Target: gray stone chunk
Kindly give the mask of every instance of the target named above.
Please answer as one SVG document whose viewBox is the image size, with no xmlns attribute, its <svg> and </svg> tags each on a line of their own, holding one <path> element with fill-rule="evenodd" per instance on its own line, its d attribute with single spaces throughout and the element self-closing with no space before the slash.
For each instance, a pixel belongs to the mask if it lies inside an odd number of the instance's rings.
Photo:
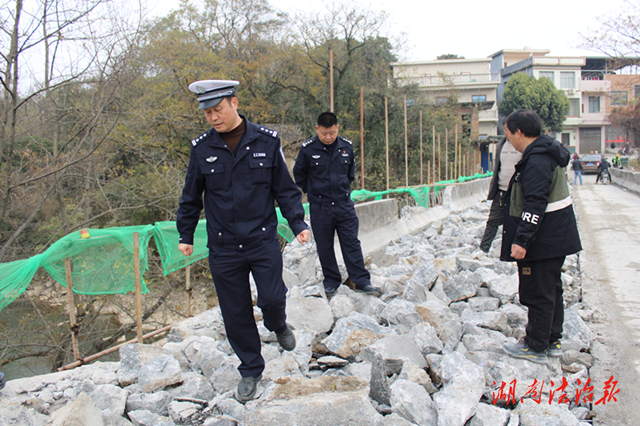
<svg viewBox="0 0 640 426">
<path fill-rule="evenodd" d="M 520 422 L 520 426 L 540 426 L 544 425 L 563 426 L 576 426 L 579 422 L 577 418 L 569 411 L 568 404 L 538 404 L 530 399 L 526 399 L 518 405 L 517 410 Z"/>
<path fill-rule="evenodd" d="M 80 393 L 74 401 L 68 403 L 63 407 L 53 413 L 50 418 L 47 424 L 51 426 L 84 426 L 88 425 L 97 426 L 104 426 L 104 424 L 101 411 L 95 405 L 91 397 L 84 393 Z"/>
<path fill-rule="evenodd" d="M 496 298 L 490 297 L 472 297 L 467 300 L 469 306 L 472 310 L 480 312 L 481 311 L 494 311 L 498 309 L 500 304 L 500 300 Z"/>
<path fill-rule="evenodd" d="M 479 276 L 473 272 L 466 271 L 451 277 L 443 283 L 444 287 L 444 291 L 451 300 L 453 302 L 467 299 L 476 295 L 477 290 L 481 287 L 482 282 Z"/>
<path fill-rule="evenodd" d="M 482 368 L 470 361 L 461 354 L 455 352 L 446 355 L 438 367 L 439 375 L 442 379 L 443 387 L 441 391 L 435 394 L 433 399 L 437 406 L 439 426 L 463 426 L 469 418 L 473 416 L 484 390 L 485 378 Z"/>
<path fill-rule="evenodd" d="M 419 368 L 416 364 L 407 361 L 403 365 L 402 370 L 398 376 L 398 379 L 405 380 L 415 383 L 425 388 L 425 389 L 430 395 L 438 391 L 433 384 L 430 377 L 427 373 L 424 368 Z"/>
<path fill-rule="evenodd" d="M 455 350 L 459 343 L 462 335 L 462 324 L 459 317 L 452 312 L 448 307 L 436 302 L 429 301 L 416 306 L 416 310 L 421 317 L 432 325 L 438 334 L 438 336 L 444 345 L 443 351 L 448 352 Z"/>
<path fill-rule="evenodd" d="M 370 388 L 370 392 L 369 396 L 375 401 L 380 404 L 386 405 L 390 405 L 390 391 L 387 376 L 387 368 L 383 358 L 379 354 L 375 354 L 371 359 Z"/>
<path fill-rule="evenodd" d="M 333 297 L 329 303 L 335 320 L 348 316 L 351 312 L 355 311 L 355 307 L 353 303 L 349 297 L 345 295 L 337 295 Z"/>
<path fill-rule="evenodd" d="M 325 366 L 331 368 L 341 368 L 349 365 L 349 361 L 335 356 L 325 356 L 317 359 L 317 363 L 322 366 Z"/>
<path fill-rule="evenodd" d="M 507 319 L 507 315 L 501 312 L 489 311 L 477 312 L 467 309 L 461 316 L 461 320 L 476 326 L 502 332 L 506 332 L 508 328 Z"/>
<path fill-rule="evenodd" d="M 520 328 L 525 327 L 528 322 L 527 309 L 511 303 L 508 303 L 501 306 L 497 311 L 502 312 L 507 315 L 507 321 L 508 325 L 512 328 Z"/>
<path fill-rule="evenodd" d="M 425 356 L 430 353 L 441 353 L 444 347 L 442 342 L 439 338 L 436 330 L 432 325 L 427 322 L 422 322 L 415 325 L 409 334 L 411 336 L 421 352 Z"/>
<path fill-rule="evenodd" d="M 48 419 L 47 415 L 37 412 L 34 408 L 26 406 L 23 402 L 16 399 L 11 399 L 7 398 L 2 400 L 0 407 L 0 424 L 10 426 L 20 426 L 24 425 L 33 426 L 44 426 Z M 6 395 L 7 390 L 5 389 L 2 396 Z"/>
<path fill-rule="evenodd" d="M 564 316 L 563 331 L 562 346 L 563 350 L 571 350 L 580 351 L 582 348 L 586 350 L 590 348 L 591 333 L 588 327 L 574 308 L 565 309 Z"/>
<path fill-rule="evenodd" d="M 289 356 L 283 356 L 266 363 L 265 368 L 262 374 L 264 378 L 274 381 L 282 377 L 293 376 L 300 376 L 301 374 L 299 366 L 295 359 Z"/>
<path fill-rule="evenodd" d="M 486 268 L 493 266 L 494 262 L 487 259 L 487 258 L 483 259 L 479 259 L 468 256 L 459 256 L 456 260 L 458 270 L 476 271 L 477 269 L 485 267 Z"/>
<path fill-rule="evenodd" d="M 149 393 L 162 388 L 182 382 L 180 363 L 175 358 L 168 356 L 163 356 L 152 359 L 140 368 L 139 379 L 139 387 L 142 392 Z"/>
<path fill-rule="evenodd" d="M 392 335 L 383 338 L 377 341 L 361 352 L 364 359 L 373 363 L 375 355 L 379 355 L 384 359 L 387 364 L 393 360 L 410 361 L 422 368 L 427 367 L 427 362 L 412 338 L 408 335 L 396 336 Z"/>
<path fill-rule="evenodd" d="M 287 321 L 295 330 L 302 331 L 313 331 L 319 333 L 327 333 L 331 328 L 334 321 L 333 313 L 329 305 L 324 298 L 310 297 L 288 297 L 286 307 Z"/>
<path fill-rule="evenodd" d="M 392 414 L 385 416 L 382 422 L 377 426 L 413 426 L 416 424 L 407 420 L 395 413 Z"/>
<path fill-rule="evenodd" d="M 518 284 L 519 282 L 517 274 L 512 275 L 501 275 L 488 281 L 487 284 L 491 296 L 499 299 L 501 304 L 504 304 L 513 302 L 518 291 Z"/>
<path fill-rule="evenodd" d="M 506 426 L 512 416 L 510 411 L 495 406 L 482 403 L 478 403 L 475 416 L 470 419 L 467 426 Z"/>
<path fill-rule="evenodd" d="M 223 319 L 219 307 L 217 307 L 203 312 L 193 317 L 187 319 L 173 326 L 167 340 L 169 342 L 180 342 L 191 336 L 207 336 L 217 340 L 223 340 L 225 335 Z"/>
<path fill-rule="evenodd" d="M 182 384 L 176 387 L 168 388 L 168 392 L 175 397 L 191 398 L 201 400 L 209 400 L 213 398 L 215 392 L 211 383 L 208 379 L 201 375 L 196 373 L 191 372 L 189 373 L 182 373 Z"/>
<path fill-rule="evenodd" d="M 328 350 L 334 354 L 346 359 L 356 356 L 365 348 L 388 333 L 387 329 L 381 326 L 370 317 L 356 312 L 349 316 L 338 320 L 332 333 L 322 341 Z"/>
<path fill-rule="evenodd" d="M 168 416 L 168 407 L 174 396 L 165 391 L 158 391 L 153 393 L 136 393 L 132 394 L 127 398 L 126 407 L 126 412 L 135 411 L 149 411 L 156 414 L 164 416 Z"/>
<path fill-rule="evenodd" d="M 381 319 L 386 323 L 395 325 L 402 324 L 412 326 L 422 322 L 422 319 L 416 310 L 414 304 L 411 303 L 405 300 L 395 299 L 389 302 L 380 315 Z"/>
<path fill-rule="evenodd" d="M 190 402 L 172 401 L 169 407 L 169 413 L 170 417 L 174 422 L 183 423 L 196 414 L 202 409 L 201 405 Z"/>
<path fill-rule="evenodd" d="M 439 271 L 433 262 L 428 262 L 422 266 L 417 269 L 413 274 L 409 281 L 410 283 L 414 283 L 422 287 L 427 291 L 431 290 L 437 279 L 439 275 Z"/>
<path fill-rule="evenodd" d="M 242 378 L 235 365 L 229 361 L 225 361 L 219 369 L 215 370 L 213 374 L 210 378 L 211 383 L 216 391 L 222 393 L 236 389 L 238 384 Z"/>
<path fill-rule="evenodd" d="M 391 386 L 391 405 L 393 412 L 407 420 L 418 425 L 425 426 L 429 426 L 439 424 L 437 410 L 433 400 L 422 386 L 408 381 L 398 379 Z"/>
<path fill-rule="evenodd" d="M 151 345 L 137 344 L 122 345 L 119 350 L 120 362 L 120 367 L 117 374 L 119 383 L 122 387 L 138 382 L 138 377 L 141 366 L 145 364 L 154 358 L 161 356 L 168 356 L 172 354 L 169 351 L 158 346 Z"/>
</svg>

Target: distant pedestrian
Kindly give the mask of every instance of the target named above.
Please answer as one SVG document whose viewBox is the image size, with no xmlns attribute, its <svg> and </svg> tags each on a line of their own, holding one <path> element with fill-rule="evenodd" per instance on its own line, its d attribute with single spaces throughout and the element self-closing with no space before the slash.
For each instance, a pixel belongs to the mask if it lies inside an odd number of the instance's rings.
<svg viewBox="0 0 640 426">
<path fill-rule="evenodd" d="M 598 172 L 599 170 L 595 183 L 599 182 L 602 176 L 602 175 L 606 173 L 609 179 L 609 182 L 612 182 L 611 175 L 609 171 L 610 166 L 611 166 L 609 162 L 603 156 L 603 158 L 599 165 L 598 166 Z"/>
<path fill-rule="evenodd" d="M 579 176 L 580 184 L 581 185 L 583 185 L 582 173 L 583 169 L 582 164 L 577 154 L 573 156 L 572 165 L 572 169 L 574 173 L 574 186 L 578 185 L 577 184 L 577 179 Z"/>
<path fill-rule="evenodd" d="M 480 248 L 483 252 L 488 253 L 497 232 L 498 228 L 503 222 L 503 212 L 504 202 L 503 198 L 508 188 L 510 180 L 514 173 L 516 164 L 521 160 L 522 154 L 516 150 L 506 138 L 502 138 L 496 146 L 494 170 L 487 198 L 487 200 L 492 200 L 492 202 L 484 233 L 480 244 Z"/>
<path fill-rule="evenodd" d="M 564 314 L 561 272 L 565 257 L 581 250 L 581 245 L 569 190 L 564 169 L 569 163 L 570 153 L 561 143 L 545 135 L 541 136 L 542 121 L 536 112 L 528 110 L 518 110 L 507 116 L 504 122 L 505 134 L 514 147 L 523 154 L 522 160 L 518 163 L 507 193 L 502 244 L 501 261 L 517 261 L 519 280 L 519 302 L 528 308 L 528 323 L 523 341 L 514 344 L 506 342 L 503 346 L 506 353 L 512 356 L 540 363 L 547 362 L 547 356 L 560 356 Z"/>
</svg>

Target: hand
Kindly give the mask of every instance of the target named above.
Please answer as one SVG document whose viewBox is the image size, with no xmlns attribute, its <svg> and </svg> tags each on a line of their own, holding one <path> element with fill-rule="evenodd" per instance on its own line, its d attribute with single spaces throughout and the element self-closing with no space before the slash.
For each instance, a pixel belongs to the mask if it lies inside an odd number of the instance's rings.
<svg viewBox="0 0 640 426">
<path fill-rule="evenodd" d="M 185 256 L 189 256 L 193 254 L 193 245 L 188 244 L 184 244 L 180 243 L 178 246 L 179 251 Z"/>
<path fill-rule="evenodd" d="M 527 250 L 520 246 L 516 244 L 512 245 L 511 255 L 514 259 L 519 260 L 523 259 L 526 255 Z"/>
<path fill-rule="evenodd" d="M 305 230 L 296 236 L 297 241 L 304 245 L 305 243 L 310 241 L 310 232 L 309 230 Z"/>
</svg>

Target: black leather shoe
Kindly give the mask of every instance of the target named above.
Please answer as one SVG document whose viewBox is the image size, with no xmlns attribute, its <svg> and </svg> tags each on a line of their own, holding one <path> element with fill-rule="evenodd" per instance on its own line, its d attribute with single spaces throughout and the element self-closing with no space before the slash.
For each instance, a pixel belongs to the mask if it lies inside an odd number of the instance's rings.
<svg viewBox="0 0 640 426">
<path fill-rule="evenodd" d="M 239 402 L 243 403 L 248 401 L 252 399 L 255 395 L 257 387 L 257 383 L 261 380 L 262 376 L 261 375 L 257 377 L 243 377 L 238 385 L 236 392 L 236 398 Z"/>
<path fill-rule="evenodd" d="M 338 291 L 338 287 L 329 288 L 325 287 L 325 295 L 329 298 L 333 297 L 337 292 Z"/>
<path fill-rule="evenodd" d="M 286 323 L 282 330 L 283 331 L 276 332 L 276 335 L 278 342 L 283 349 L 287 351 L 292 351 L 296 346 L 296 341 L 295 336 L 289 325 Z"/>
<path fill-rule="evenodd" d="M 381 295 L 380 291 L 372 286 L 373 285 L 368 285 L 362 288 L 356 288 L 355 291 L 356 293 L 360 293 L 378 297 Z"/>
</svg>

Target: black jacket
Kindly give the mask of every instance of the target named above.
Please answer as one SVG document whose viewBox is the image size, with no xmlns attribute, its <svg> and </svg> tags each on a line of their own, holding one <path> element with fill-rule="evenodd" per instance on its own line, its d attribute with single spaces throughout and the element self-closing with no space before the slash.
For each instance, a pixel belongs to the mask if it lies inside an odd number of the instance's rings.
<svg viewBox="0 0 640 426">
<path fill-rule="evenodd" d="M 516 244 L 528 250 L 523 261 L 551 259 L 576 253 L 581 250 L 581 245 L 571 199 L 564 169 L 568 164 L 570 157 L 569 151 L 561 144 L 548 136 L 540 136 L 525 149 L 522 160 L 518 163 L 507 192 L 503 230 L 501 261 L 514 261 L 510 254 L 512 244 Z"/>
<path fill-rule="evenodd" d="M 577 171 L 582 171 L 583 169 L 582 164 L 580 159 L 579 158 L 572 161 L 572 170 Z"/>
<path fill-rule="evenodd" d="M 502 149 L 506 142 L 506 138 L 504 136 L 496 145 L 494 161 L 494 166 L 493 175 L 490 184 L 487 200 L 494 200 L 499 190 L 499 183 L 500 161 L 500 157 Z"/>
<path fill-rule="evenodd" d="M 324 200 L 338 202 L 350 201 L 351 185 L 355 177 L 355 169 L 352 142 L 339 136 L 334 143 L 336 145 L 332 153 L 328 150 L 322 142 L 316 136 L 302 144 L 293 171 L 296 184 L 307 194 L 310 203 L 317 203 Z"/>
<path fill-rule="evenodd" d="M 277 238 L 277 219 L 274 200 L 278 202 L 282 214 L 287 220 L 295 236 L 307 228 L 304 218 L 304 211 L 301 203 L 302 197 L 290 175 L 281 150 L 281 144 L 276 132 L 252 123 L 246 119 L 246 130 L 234 155 L 217 132 L 211 129 L 192 141 L 191 156 L 177 215 L 177 225 L 181 243 L 193 244 L 193 236 L 203 205 L 203 191 L 208 240 L 208 246 L 246 246 L 257 245 L 261 240 Z"/>
</svg>

